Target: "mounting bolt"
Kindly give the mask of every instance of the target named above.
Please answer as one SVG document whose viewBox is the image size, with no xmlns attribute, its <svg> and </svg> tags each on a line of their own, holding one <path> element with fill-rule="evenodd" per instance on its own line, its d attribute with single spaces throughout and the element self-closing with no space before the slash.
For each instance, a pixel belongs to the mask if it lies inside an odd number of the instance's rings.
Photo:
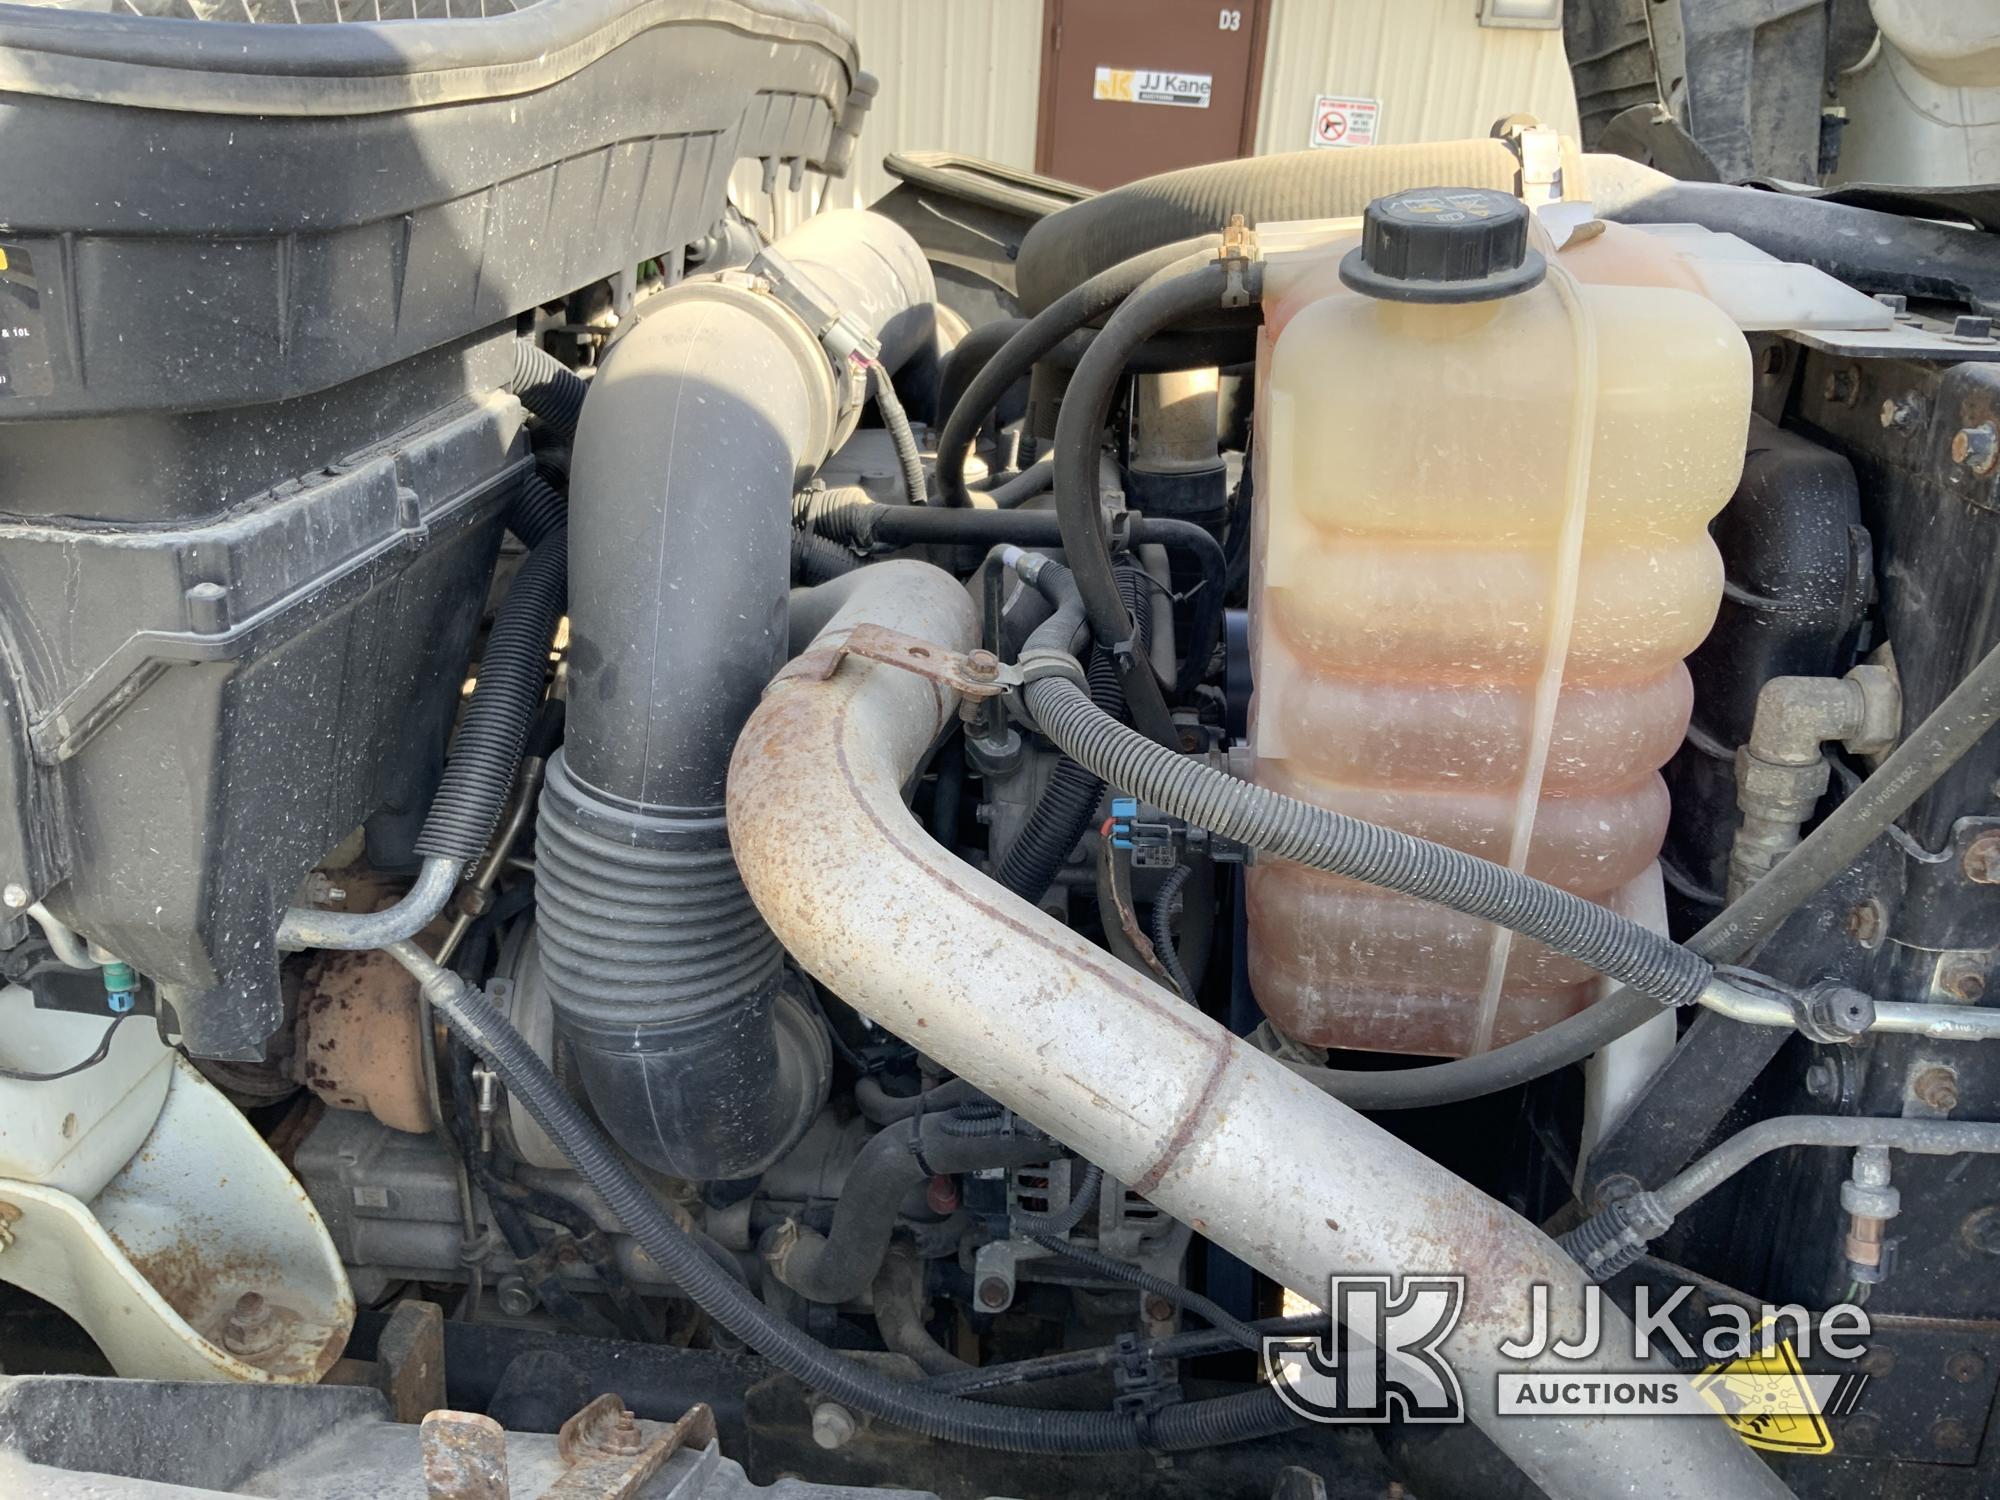
<svg viewBox="0 0 2000 1500">
<path fill-rule="evenodd" d="M 1951 455 L 1953 462 L 1981 476 L 1991 473 L 2000 459 L 2000 435 L 1992 421 L 1975 426 L 1962 429 L 1954 435 L 1951 445 Z"/>
<path fill-rule="evenodd" d="M 1850 367 L 1830 371 L 1826 376 L 1822 387 L 1824 397 L 1827 401 L 1844 405 L 1852 405 L 1858 397 L 1860 382 L 1856 371 Z"/>
<path fill-rule="evenodd" d="M 642 1444 L 642 1435 L 635 1416 L 629 1409 L 622 1408 L 603 1434 L 602 1443 L 610 1452 L 618 1454 L 630 1454 L 638 1452 Z"/>
<path fill-rule="evenodd" d="M 832 1402 L 820 1402 L 813 1409 L 811 1431 L 815 1444 L 825 1450 L 836 1451 L 847 1445 L 857 1433 L 857 1425 L 851 1413 L 842 1405 Z"/>
<path fill-rule="evenodd" d="M 1976 884 L 2000 884 L 2000 831 L 1981 833 L 1968 843 L 1961 857 L 1961 868 L 1967 879 Z"/>
<path fill-rule="evenodd" d="M 1975 964 L 1961 960 L 1947 965 L 1939 973 L 1938 986 L 1947 993 L 1965 1002 L 1977 1001 L 1985 992 L 1986 980 L 1983 972 Z"/>
<path fill-rule="evenodd" d="M 239 1356 L 259 1353 L 275 1342 L 278 1330 L 270 1306 L 261 1295 L 253 1291 L 239 1296 L 228 1318 L 223 1335 L 223 1348 Z"/>
<path fill-rule="evenodd" d="M 1986 343 L 1993 340 L 1993 321 L 1990 316 L 1973 314 L 1960 314 L 1955 318 L 1952 332 L 1948 337 L 1955 341 Z"/>
<path fill-rule="evenodd" d="M 2000 1256 L 2000 1206 L 1989 1205 L 1973 1211 L 1960 1225 L 1959 1236 L 1969 1247 L 1983 1254 Z"/>
<path fill-rule="evenodd" d="M 1809 1096 L 1815 1099 L 1824 1100 L 1834 1097 L 1838 1089 L 1838 1075 L 1836 1067 L 1829 1061 L 1822 1060 L 1811 1063 L 1804 1076 L 1804 1085 Z"/>
<path fill-rule="evenodd" d="M 1969 1384 L 1982 1373 L 1986 1365 L 1985 1358 L 1976 1351 L 1966 1350 L 1954 1354 L 1946 1362 L 1945 1370 L 1949 1378 L 1959 1384 Z"/>
<path fill-rule="evenodd" d="M 0 900 L 9 908 L 20 910 L 30 905 L 30 892 L 20 883 L 7 883 L 0 891 Z"/>
<path fill-rule="evenodd" d="M 1000 663 L 994 653 L 983 649 L 978 649 L 970 653 L 965 660 L 965 668 L 968 676 L 983 681 L 990 681 L 997 677 Z"/>
<path fill-rule="evenodd" d="M 1901 398 L 1893 397 L 1884 400 L 1880 409 L 1880 425 L 1887 430 L 1904 430 L 1914 425 L 1918 414 L 1915 402 L 1906 396 Z"/>
<path fill-rule="evenodd" d="M 992 1310 L 1004 1309 L 1010 1300 L 1007 1282 L 1003 1277 L 989 1276 L 981 1282 L 978 1289 L 978 1299 L 981 1305 Z"/>
<path fill-rule="evenodd" d="M 510 1317 L 522 1317 L 534 1311 L 539 1300 L 533 1288 L 519 1275 L 507 1275 L 500 1279 L 496 1287 L 496 1299 L 503 1314 Z"/>
<path fill-rule="evenodd" d="M 1911 1082 L 1911 1095 L 1917 1101 L 1941 1114 L 1950 1114 L 1959 1103 L 1958 1082 L 1955 1071 L 1948 1066 L 1936 1065 L 1922 1069 Z"/>
</svg>

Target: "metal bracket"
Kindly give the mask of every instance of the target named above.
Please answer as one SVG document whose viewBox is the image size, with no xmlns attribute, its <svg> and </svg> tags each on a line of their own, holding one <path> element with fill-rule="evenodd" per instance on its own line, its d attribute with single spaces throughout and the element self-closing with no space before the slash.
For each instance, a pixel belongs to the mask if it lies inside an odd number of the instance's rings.
<svg viewBox="0 0 2000 1500">
<path fill-rule="evenodd" d="M 1124 1413 L 1149 1415 L 1182 1399 L 1179 1382 L 1168 1378 L 1168 1364 L 1142 1351 L 1137 1336 L 1128 1332 L 1120 1336 L 1116 1343 L 1117 1355 L 1111 1366 L 1114 1388 L 1114 1409 Z"/>
<path fill-rule="evenodd" d="M 831 678 L 845 657 L 853 656 L 906 671 L 951 688 L 966 698 L 985 699 L 1000 696 L 1024 684 L 1019 669 L 1002 663 L 992 652 L 979 649 L 964 655 L 885 627 L 866 623 L 856 626 L 826 659 L 818 675 L 822 681 Z"/>
<path fill-rule="evenodd" d="M 1518 164 L 1514 194 L 1532 207 L 1561 200 L 1563 193 L 1563 179 L 1560 135 L 1554 128 L 1541 123 L 1530 116 L 1509 116 L 1497 125 L 1495 132 L 1515 156 Z"/>
<path fill-rule="evenodd" d="M 1261 250 L 1254 230 L 1247 225 L 1243 214 L 1230 215 L 1215 262 L 1225 268 L 1227 280 L 1221 303 L 1223 307 L 1232 309 L 1246 307 L 1253 301 L 1255 295 L 1249 283 L 1248 273 L 1253 263 L 1261 258 Z"/>
<path fill-rule="evenodd" d="M 715 1440 L 715 1420 L 708 1405 L 696 1404 L 670 1426 L 637 1420 L 617 1395 L 607 1393 L 591 1401 L 563 1424 L 558 1436 L 558 1453 L 567 1468 L 554 1484 L 541 1492 L 541 1500 L 632 1500 L 681 1447 L 706 1448 Z M 505 1432 L 491 1417 L 441 1409 L 424 1417 L 421 1427 L 424 1478 L 428 1500 L 507 1500 L 510 1495 Z"/>
<path fill-rule="evenodd" d="M 764 280 L 772 297 L 798 317 L 824 349 L 837 379 L 847 383 L 865 373 L 865 366 L 879 355 L 880 345 L 858 321 L 843 311 L 839 304 L 780 254 L 768 246 L 752 260 L 746 271 Z"/>
</svg>

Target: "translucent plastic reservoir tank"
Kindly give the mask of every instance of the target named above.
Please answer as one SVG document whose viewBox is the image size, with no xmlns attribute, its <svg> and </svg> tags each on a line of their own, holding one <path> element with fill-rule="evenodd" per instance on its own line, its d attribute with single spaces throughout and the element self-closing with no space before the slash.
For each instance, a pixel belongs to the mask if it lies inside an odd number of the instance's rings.
<svg viewBox="0 0 2000 1500">
<path fill-rule="evenodd" d="M 1740 477 L 1750 405 L 1749 351 L 1736 325 L 1707 299 L 1678 287 L 1584 283 L 1552 254 L 1516 199 L 1487 191 L 1434 189 L 1372 204 L 1359 248 L 1351 232 L 1273 293 L 1259 377 L 1250 736 L 1256 781 L 1327 807 L 1447 843 L 1607 903 L 1652 867 L 1670 812 L 1659 770 L 1682 741 L 1692 700 L 1684 658 L 1710 630 L 1722 589 L 1722 564 L 1706 529 Z M 1480 1052 L 1565 1018 L 1590 1000 L 1595 976 L 1578 964 L 1473 918 L 1268 859 L 1249 872 L 1250 974 L 1260 1005 L 1281 1032 L 1311 1045 L 1450 1055 Z"/>
</svg>

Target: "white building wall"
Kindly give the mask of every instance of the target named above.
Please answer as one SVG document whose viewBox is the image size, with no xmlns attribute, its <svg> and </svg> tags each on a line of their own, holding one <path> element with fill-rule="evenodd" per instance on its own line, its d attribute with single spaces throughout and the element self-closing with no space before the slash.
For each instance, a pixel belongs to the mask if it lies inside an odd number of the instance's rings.
<svg viewBox="0 0 2000 1500">
<path fill-rule="evenodd" d="M 1031 170 L 1034 163 L 1042 33 L 1043 0 L 819 0 L 823 6 L 849 22 L 858 38 L 862 65 L 880 83 L 847 178 L 830 183 L 812 173 L 798 194 L 788 193 L 780 182 L 775 214 L 754 165 L 739 168 L 731 187 L 739 207 L 777 234 L 815 208 L 866 206 L 895 185 L 880 163 L 891 151 L 929 149 L 980 156 Z"/>
<path fill-rule="evenodd" d="M 1326 93 L 1380 100 L 1378 142 L 1398 144 L 1485 136 L 1500 117 L 1525 111 L 1574 139 L 1578 131 L 1576 103 L 1560 31 L 1481 27 L 1476 0 L 1273 0 L 1255 150 L 1261 155 L 1307 148 L 1316 96 Z"/>
<path fill-rule="evenodd" d="M 1379 140 L 1386 144 L 1483 136 L 1501 115 L 1525 111 L 1575 137 L 1578 118 L 1560 31 L 1480 27 L 1475 0 L 1272 0 L 1256 141 L 1258 155 L 1305 148 L 1315 99 L 1322 92 L 1381 100 Z M 980 156 L 1027 170 L 1034 167 L 1044 0 L 819 0 L 854 27 L 864 67 L 881 81 L 848 178 L 831 184 L 812 173 L 796 194 L 783 183 L 766 196 L 755 164 L 739 168 L 731 187 L 738 206 L 775 236 L 818 207 L 865 206 L 895 185 L 880 163 L 892 151 L 930 148 Z"/>
</svg>

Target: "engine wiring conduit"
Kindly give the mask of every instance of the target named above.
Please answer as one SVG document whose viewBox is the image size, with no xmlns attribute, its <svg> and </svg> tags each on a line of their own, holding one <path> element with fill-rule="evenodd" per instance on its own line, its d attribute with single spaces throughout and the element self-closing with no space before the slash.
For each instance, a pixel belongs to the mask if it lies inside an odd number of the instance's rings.
<svg viewBox="0 0 2000 1500">
<path fill-rule="evenodd" d="M 465 866 L 485 851 L 513 784 L 523 748 L 544 696 L 551 642 L 567 604 L 567 530 L 558 524 L 526 558 L 496 613 L 479 665 L 476 686 L 454 740 L 451 754 L 415 846 L 424 863 L 412 888 L 392 907 L 367 914 L 300 908 L 288 909 L 279 925 L 280 948 L 374 949 L 419 932 L 445 907 Z"/>
</svg>

